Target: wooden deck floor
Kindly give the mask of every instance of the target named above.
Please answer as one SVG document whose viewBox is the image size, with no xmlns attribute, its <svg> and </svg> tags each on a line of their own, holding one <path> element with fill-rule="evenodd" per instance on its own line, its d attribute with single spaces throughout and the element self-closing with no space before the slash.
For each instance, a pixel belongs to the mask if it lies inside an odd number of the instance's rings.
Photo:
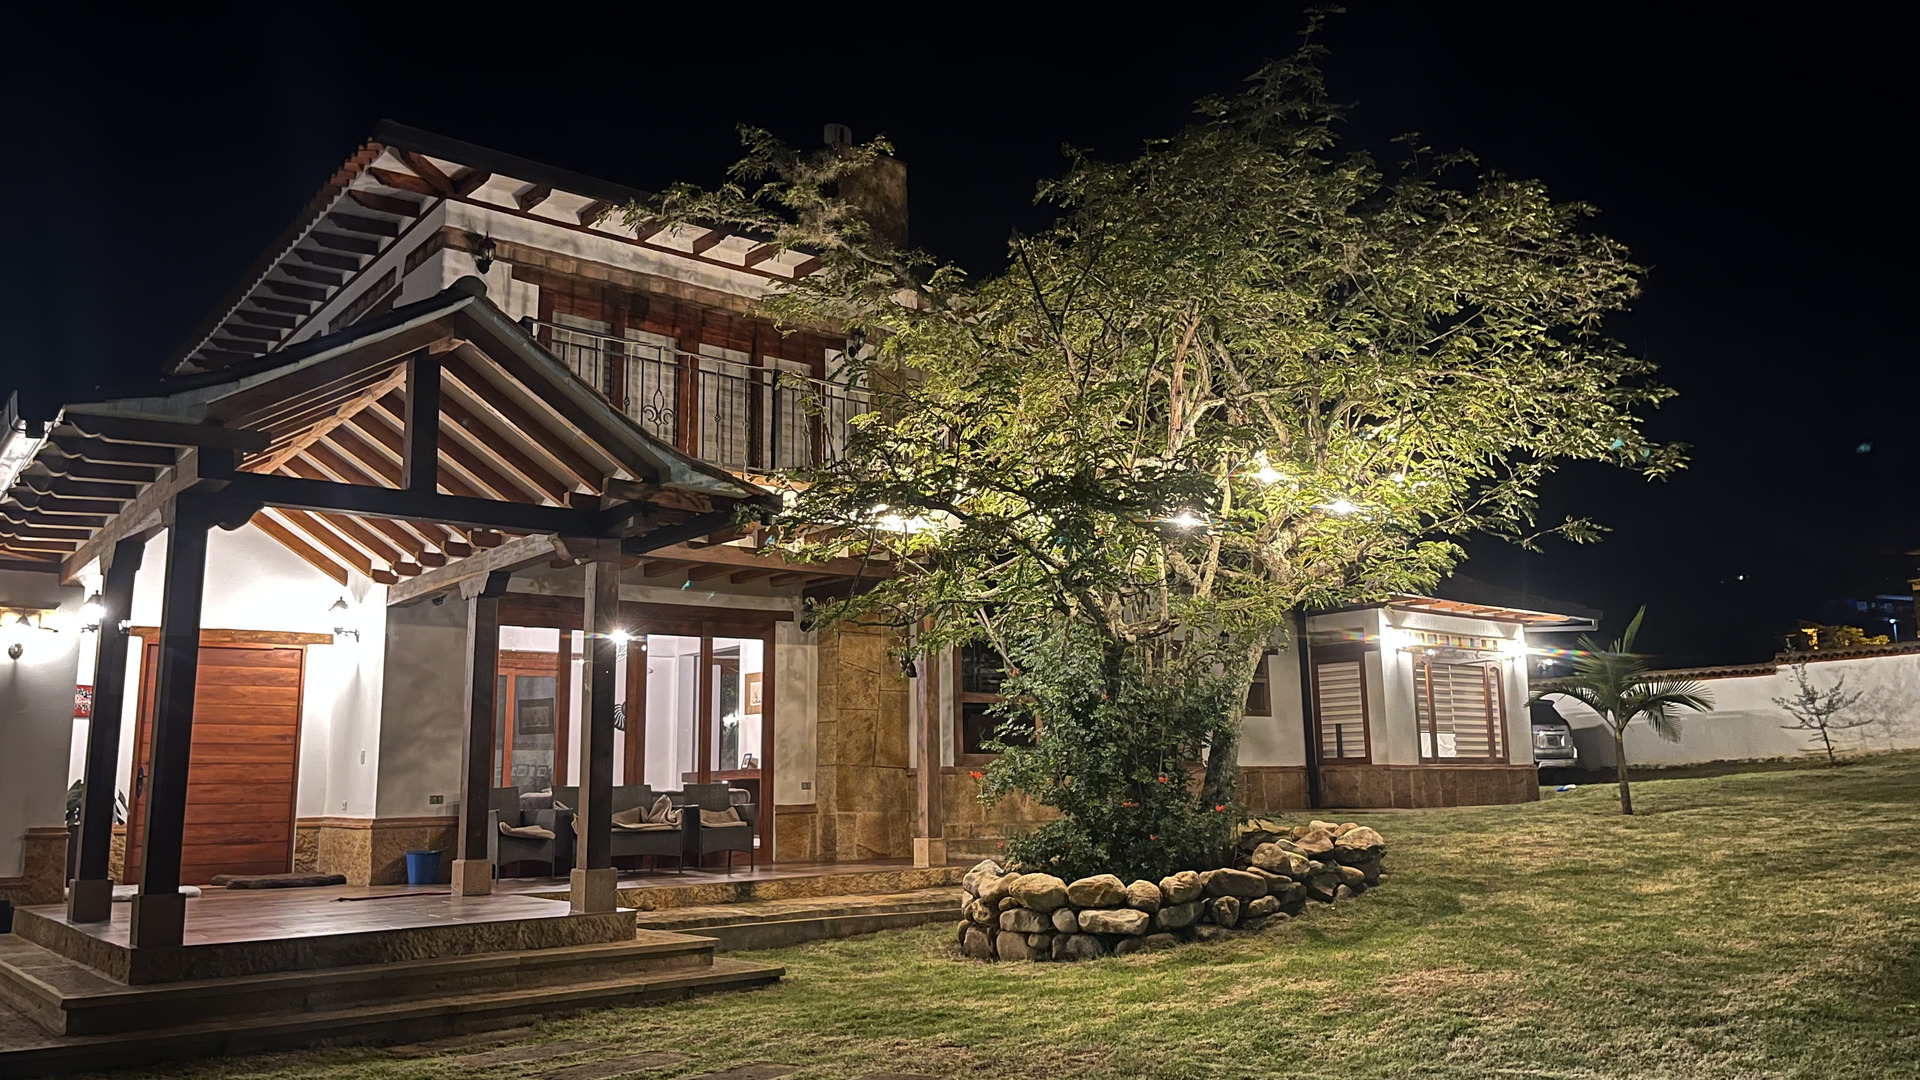
<svg viewBox="0 0 1920 1080">
<path fill-rule="evenodd" d="M 761 865 L 750 870 L 743 861 L 729 871 L 716 867 L 698 868 L 690 867 L 683 873 L 677 873 L 669 864 L 663 870 L 621 871 L 619 886 L 620 890 L 678 888 L 697 885 L 756 883 L 906 871 L 915 869 L 912 859 L 824 862 L 787 862 Z M 502 878 L 495 883 L 496 894 L 547 895 L 569 888 L 567 878 Z"/>
</svg>

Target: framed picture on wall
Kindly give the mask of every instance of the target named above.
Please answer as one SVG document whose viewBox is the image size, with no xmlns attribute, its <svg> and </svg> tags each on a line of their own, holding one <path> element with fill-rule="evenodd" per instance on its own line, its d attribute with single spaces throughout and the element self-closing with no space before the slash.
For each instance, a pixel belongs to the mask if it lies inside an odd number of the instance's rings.
<svg viewBox="0 0 1920 1080">
<path fill-rule="evenodd" d="M 745 699 L 743 709 L 744 715 L 762 715 L 762 672 L 747 673 L 744 678 Z"/>
</svg>

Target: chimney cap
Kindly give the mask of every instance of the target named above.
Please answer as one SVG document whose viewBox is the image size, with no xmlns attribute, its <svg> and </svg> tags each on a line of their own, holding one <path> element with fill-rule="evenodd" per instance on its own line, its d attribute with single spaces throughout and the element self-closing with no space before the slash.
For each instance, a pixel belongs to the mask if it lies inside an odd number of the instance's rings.
<svg viewBox="0 0 1920 1080">
<path fill-rule="evenodd" d="M 824 126 L 823 139 L 826 145 L 838 149 L 847 148 L 853 146 L 853 133 L 849 126 L 837 123 L 829 123 Z"/>
</svg>

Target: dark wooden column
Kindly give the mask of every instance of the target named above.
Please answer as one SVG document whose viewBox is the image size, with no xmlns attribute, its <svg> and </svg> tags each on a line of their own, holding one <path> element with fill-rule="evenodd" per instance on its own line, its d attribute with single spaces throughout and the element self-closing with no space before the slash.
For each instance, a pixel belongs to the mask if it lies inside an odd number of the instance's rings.
<svg viewBox="0 0 1920 1080">
<path fill-rule="evenodd" d="M 941 718 L 939 707 L 940 663 L 937 655 L 929 650 L 920 657 L 917 667 L 921 706 L 921 721 L 917 756 L 915 865 L 921 867 L 943 865 L 948 861 L 943 833 L 944 811 L 942 784 Z"/>
<path fill-rule="evenodd" d="M 610 849 L 614 727 L 617 651 L 614 633 L 621 628 L 619 582 L 622 555 L 618 541 L 595 542 L 585 568 L 585 604 L 583 616 L 588 669 L 583 680 L 578 819 L 580 823 L 579 847 L 570 880 L 572 909 L 578 912 L 609 912 L 617 906 L 617 873 L 612 867 Z"/>
<path fill-rule="evenodd" d="M 110 918 L 113 882 L 109 877 L 111 841 L 115 823 L 117 768 L 126 680 L 128 633 L 135 579 L 145 551 L 145 535 L 119 540 L 108 555 L 93 679 L 94 695 L 83 772 L 86 785 L 82 807 L 76 877 L 69 887 L 68 915 L 73 922 L 104 922 Z"/>
<path fill-rule="evenodd" d="M 441 392 L 441 358 L 422 349 L 409 358 L 405 392 L 406 419 L 403 441 L 401 486 L 407 490 L 432 494 L 437 490 L 439 423 Z"/>
<path fill-rule="evenodd" d="M 152 725 L 152 739 L 141 857 L 142 889 L 132 902 L 129 943 L 135 948 L 179 946 L 183 940 L 185 900 L 178 892 L 190 757 L 208 537 L 218 509 L 212 495 L 189 491 L 175 496 L 169 531 Z"/>
<path fill-rule="evenodd" d="M 492 871 L 489 802 L 494 780 L 492 772 L 496 717 L 498 706 L 499 598 L 505 594 L 511 573 L 495 571 L 471 583 L 472 589 L 463 589 L 467 599 L 467 727 L 461 750 L 462 756 L 458 848 L 452 875 L 453 893 L 467 897 L 491 893 Z"/>
<path fill-rule="evenodd" d="M 629 627 L 629 639 L 626 647 L 627 673 L 624 707 L 625 723 L 625 784 L 645 784 L 646 740 L 647 736 L 648 656 L 646 635 Z"/>
</svg>

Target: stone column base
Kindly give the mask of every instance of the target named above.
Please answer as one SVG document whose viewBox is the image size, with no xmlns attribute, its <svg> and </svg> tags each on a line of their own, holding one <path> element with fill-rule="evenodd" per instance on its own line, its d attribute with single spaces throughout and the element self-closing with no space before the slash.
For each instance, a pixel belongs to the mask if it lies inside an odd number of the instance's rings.
<svg viewBox="0 0 1920 1080">
<path fill-rule="evenodd" d="M 144 891 L 133 896 L 128 943 L 134 948 L 178 947 L 183 944 L 184 920 L 187 897 L 179 893 L 148 893 Z"/>
<path fill-rule="evenodd" d="M 923 868 L 946 865 L 948 861 L 947 841 L 940 837 L 915 837 L 914 842 L 914 863 L 916 867 Z"/>
<path fill-rule="evenodd" d="M 611 912 L 617 910 L 618 892 L 618 872 L 615 868 L 594 869 L 574 868 L 570 874 L 570 906 L 572 912 L 582 914 Z"/>
<path fill-rule="evenodd" d="M 455 896 L 479 896 L 491 894 L 493 881 L 493 863 L 489 860 L 465 860 L 457 859 L 452 862 L 451 881 L 451 890 Z"/>
<path fill-rule="evenodd" d="M 67 910 L 69 921 L 76 923 L 96 923 L 109 921 L 111 916 L 114 881 L 110 879 L 76 879 L 69 884 Z"/>
</svg>

